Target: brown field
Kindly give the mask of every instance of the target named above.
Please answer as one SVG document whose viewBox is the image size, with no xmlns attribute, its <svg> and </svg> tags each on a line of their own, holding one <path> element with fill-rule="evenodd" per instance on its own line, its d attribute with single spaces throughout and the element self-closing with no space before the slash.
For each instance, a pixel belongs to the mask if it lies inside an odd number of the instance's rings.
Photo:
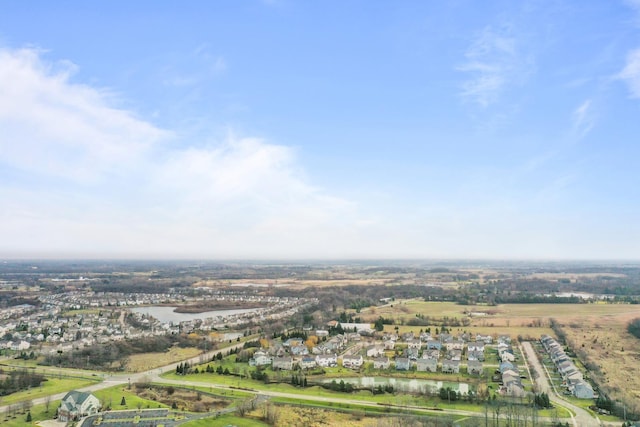
<svg viewBox="0 0 640 427">
<path fill-rule="evenodd" d="M 129 356 L 126 368 L 127 372 L 140 372 L 159 367 L 190 358 L 198 355 L 201 351 L 196 348 L 188 348 L 172 347 L 169 351 L 165 352 L 151 353 L 146 353 Z"/>
<path fill-rule="evenodd" d="M 640 308 L 636 306 L 629 306 L 635 309 L 630 311 L 612 314 L 585 316 L 565 316 L 559 322 L 567 336 L 567 340 L 577 352 L 581 352 L 596 366 L 596 370 L 592 374 L 593 378 L 605 387 L 612 399 L 624 399 L 628 407 L 635 408 L 635 412 L 640 411 L 640 340 L 629 334 L 626 330 L 627 323 L 634 318 L 640 317 Z"/>
<path fill-rule="evenodd" d="M 507 304 L 494 306 L 478 305 L 474 306 L 462 305 L 451 302 L 428 302 L 415 299 L 398 301 L 388 305 L 370 308 L 362 311 L 359 315 L 363 320 L 372 322 L 380 316 L 406 322 L 418 314 L 437 319 L 445 317 L 458 319 L 469 318 L 470 326 L 491 328 L 500 327 L 528 327 L 532 325 L 548 326 L 550 318 L 560 319 L 589 318 L 607 316 L 635 317 L 640 316 L 640 310 L 637 306 L 625 304 L 608 304 L 604 303 L 588 304 Z M 470 316 L 467 313 L 484 313 L 484 315 Z"/>
<path fill-rule="evenodd" d="M 555 335 L 552 329 L 548 327 L 503 327 L 499 326 L 493 327 L 459 326 L 461 327 L 451 327 L 450 330 L 452 334 L 468 333 L 474 336 L 477 334 L 490 335 L 496 337 L 500 335 L 507 335 L 514 339 L 520 336 L 526 339 L 538 339 L 542 334 Z M 421 330 L 431 329 L 432 334 L 439 325 L 423 326 L 409 326 L 405 325 L 398 327 L 398 333 L 413 332 L 416 334 Z M 385 325 L 384 331 L 392 333 L 396 331 L 392 325 Z"/>
<path fill-rule="evenodd" d="M 391 427 L 400 425 L 410 427 L 424 425 L 417 421 L 403 420 L 400 423 L 396 418 L 378 417 L 365 417 L 364 413 L 354 412 L 350 414 L 322 409 L 288 406 L 290 405 L 276 406 L 277 419 L 273 426 L 278 427 L 303 426 L 314 427 Z M 259 408 L 249 414 L 253 417 L 260 419 L 264 414 L 264 408 Z"/>
<path fill-rule="evenodd" d="M 535 278 L 549 280 L 553 280 L 568 279 L 574 281 L 580 278 L 589 278 L 610 277 L 623 278 L 627 276 L 625 274 L 617 273 L 533 273 L 524 277 L 531 278 Z"/>
</svg>

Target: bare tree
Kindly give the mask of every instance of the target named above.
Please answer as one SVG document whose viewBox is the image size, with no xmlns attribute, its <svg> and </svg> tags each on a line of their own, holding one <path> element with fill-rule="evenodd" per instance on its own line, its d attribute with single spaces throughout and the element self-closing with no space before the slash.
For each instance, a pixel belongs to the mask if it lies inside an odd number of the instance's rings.
<svg viewBox="0 0 640 427">
<path fill-rule="evenodd" d="M 44 397 L 45 412 L 48 413 L 49 411 L 50 406 L 51 402 L 51 397 L 52 396 L 48 395 Z"/>
</svg>

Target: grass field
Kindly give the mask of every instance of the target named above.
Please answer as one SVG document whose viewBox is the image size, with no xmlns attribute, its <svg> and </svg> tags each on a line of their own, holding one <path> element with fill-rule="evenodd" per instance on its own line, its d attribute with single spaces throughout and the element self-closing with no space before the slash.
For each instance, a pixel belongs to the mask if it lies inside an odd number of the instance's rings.
<svg viewBox="0 0 640 427">
<path fill-rule="evenodd" d="M 60 401 L 51 401 L 49 407 L 48 413 L 44 404 L 33 406 L 30 411 L 32 416 L 32 422 L 30 423 L 26 421 L 27 414 L 22 413 L 18 413 L 13 416 L 10 416 L 6 413 L 0 415 L 0 424 L 4 427 L 21 427 L 33 425 L 35 426 L 40 421 L 53 419 L 56 409 L 59 405 Z"/>
<path fill-rule="evenodd" d="M 126 368 L 127 372 L 140 372 L 159 367 L 190 358 L 196 356 L 202 352 L 199 349 L 191 347 L 192 348 L 182 348 L 173 346 L 167 352 L 147 353 L 131 355 L 129 358 Z"/>
<path fill-rule="evenodd" d="M 104 389 L 93 393 L 100 401 L 104 407 L 109 407 L 114 410 L 137 409 L 138 407 L 143 408 L 168 408 L 168 406 L 151 400 L 142 399 L 137 396 L 134 389 L 129 390 L 126 386 L 115 386 L 110 388 Z M 125 405 L 121 405 L 123 396 L 125 400 Z"/>
<path fill-rule="evenodd" d="M 2 398 L 2 404 L 10 404 L 23 401 L 36 399 L 42 397 L 68 391 L 75 389 L 84 387 L 97 381 L 78 379 L 64 379 L 49 379 L 43 383 L 42 387 L 38 387 L 4 396 Z"/>
</svg>

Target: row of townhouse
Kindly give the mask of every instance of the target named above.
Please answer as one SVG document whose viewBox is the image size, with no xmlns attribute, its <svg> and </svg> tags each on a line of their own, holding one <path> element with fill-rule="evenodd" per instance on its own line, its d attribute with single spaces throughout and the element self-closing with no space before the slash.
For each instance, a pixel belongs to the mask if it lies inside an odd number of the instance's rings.
<svg viewBox="0 0 640 427">
<path fill-rule="evenodd" d="M 564 384 L 571 393 L 576 397 L 582 399 L 592 399 L 596 396 L 591 385 L 584 379 L 582 374 L 558 342 L 548 335 L 543 335 L 540 341 L 554 363 L 563 380 Z"/>
<path fill-rule="evenodd" d="M 515 356 L 511 344 L 511 338 L 507 336 L 500 336 L 498 339 L 498 355 L 501 362 L 498 369 L 498 373 L 500 374 L 502 384 L 501 391 L 504 394 L 514 397 L 523 397 L 527 394 L 524 389 L 518 367 L 515 363 Z"/>
<path fill-rule="evenodd" d="M 412 332 L 402 334 L 402 342 L 409 348 L 417 349 L 440 350 L 454 351 L 455 350 L 464 351 L 465 347 L 472 356 L 470 360 L 475 360 L 484 361 L 484 355 L 485 345 L 494 342 L 491 336 L 476 335 L 475 341 L 471 341 L 471 337 L 466 333 L 459 337 L 455 337 L 449 334 L 441 334 L 435 337 L 428 333 L 421 333 L 419 337 L 415 337 Z M 385 333 L 382 338 L 384 349 L 393 349 L 398 339 L 397 334 Z"/>
</svg>

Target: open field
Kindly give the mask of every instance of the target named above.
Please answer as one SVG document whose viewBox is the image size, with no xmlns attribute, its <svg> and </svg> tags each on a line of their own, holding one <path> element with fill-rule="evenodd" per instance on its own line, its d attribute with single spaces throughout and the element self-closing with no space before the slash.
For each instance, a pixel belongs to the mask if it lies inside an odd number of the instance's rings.
<svg viewBox="0 0 640 427">
<path fill-rule="evenodd" d="M 44 382 L 42 386 L 28 390 L 17 392 L 6 396 L 2 396 L 2 404 L 5 405 L 13 403 L 36 399 L 46 396 L 81 388 L 94 383 L 95 381 L 85 379 L 65 378 L 60 379 L 52 378 Z"/>
<path fill-rule="evenodd" d="M 278 405 L 273 409 L 277 415 L 277 420 L 274 424 L 275 427 L 298 426 L 321 427 L 362 427 L 375 425 L 375 419 L 366 419 L 363 412 L 359 411 L 353 414 L 344 413 L 325 409 L 302 407 L 297 407 L 286 405 Z M 256 417 L 262 416 L 262 408 L 260 408 L 250 414 Z"/>
<path fill-rule="evenodd" d="M 612 399 L 625 399 L 626 403 L 635 406 L 636 411 L 640 411 L 640 340 L 629 334 L 626 330 L 627 323 L 632 319 L 640 316 L 640 306 L 630 306 L 636 308 L 635 312 L 611 314 L 586 318 L 579 316 L 567 316 L 558 320 L 569 342 L 576 351 L 591 362 L 590 367 L 593 371 L 592 376 L 603 385 L 610 394 Z"/>
<path fill-rule="evenodd" d="M 529 274 L 523 277 L 530 278 L 536 278 L 548 280 L 559 280 L 566 279 L 570 280 L 575 281 L 580 278 L 591 278 L 610 277 L 623 278 L 628 276 L 626 274 L 618 273 L 588 273 L 584 272 L 576 273 L 566 273 L 548 272 L 543 273 L 535 273 Z"/>
<path fill-rule="evenodd" d="M 192 347 L 188 348 L 184 348 L 173 346 L 166 352 L 160 352 L 136 354 L 128 357 L 128 362 L 126 368 L 126 372 L 140 372 L 159 367 L 190 358 L 196 356 L 201 353 L 201 350 Z"/>
<path fill-rule="evenodd" d="M 445 317 L 461 319 L 468 316 L 467 312 L 477 314 L 471 317 L 471 325 L 480 326 L 484 323 L 490 322 L 497 326 L 525 326 L 537 319 L 547 319 L 552 317 L 558 319 L 573 318 L 577 316 L 632 315 L 640 312 L 637 306 L 626 304 L 610 304 L 606 303 L 586 304 L 505 304 L 493 306 L 483 305 L 462 305 L 452 302 L 429 302 L 418 299 L 397 301 L 383 306 L 364 309 L 359 315 L 364 321 L 372 321 L 381 316 L 406 321 L 414 317 L 418 314 L 438 319 Z"/>
<path fill-rule="evenodd" d="M 225 415 L 218 417 L 212 417 L 204 419 L 191 421 L 185 423 L 180 426 L 185 427 L 219 427 L 232 426 L 255 427 L 265 427 L 270 425 L 257 420 L 249 418 L 243 418 L 232 415 Z"/>
</svg>

